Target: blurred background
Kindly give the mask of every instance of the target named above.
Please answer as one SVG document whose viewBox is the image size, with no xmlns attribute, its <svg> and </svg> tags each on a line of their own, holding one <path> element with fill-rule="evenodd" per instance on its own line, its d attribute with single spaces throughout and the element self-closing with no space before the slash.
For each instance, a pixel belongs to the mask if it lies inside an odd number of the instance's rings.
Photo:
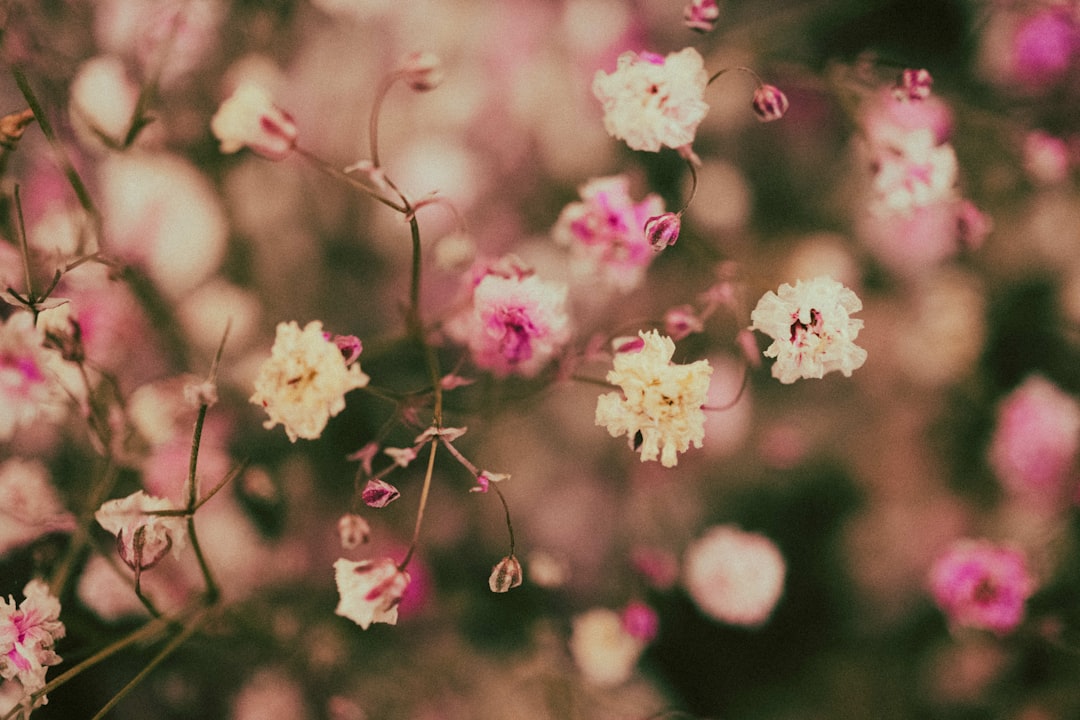
<svg viewBox="0 0 1080 720">
<path fill-rule="evenodd" d="M 138 270 L 145 283 L 122 283 L 94 262 L 67 273 L 56 294 L 72 300 L 92 365 L 114 377 L 130 429 L 118 491 L 179 496 L 186 475 L 193 413 L 181 402 L 184 373 L 205 376 L 227 321 L 232 324 L 198 462 L 205 487 L 245 458 L 250 467 L 197 514 L 200 539 L 223 588 L 225 610 L 113 710 L 110 717 L 367 720 L 728 718 L 742 720 L 841 718 L 1055 719 L 1080 717 L 1076 426 L 1080 332 L 1080 6 L 1073 2 L 724 1 L 712 33 L 692 33 L 676 0 L 234 0 L 12 0 L 2 3 L 4 65 L 23 70 L 101 215 L 103 250 Z M 417 211 L 425 250 L 422 312 L 435 329 L 459 303 L 463 274 L 474 260 L 515 253 L 545 278 L 568 284 L 573 352 L 662 323 L 666 312 L 722 288 L 726 304 L 677 347 L 676 362 L 708 358 L 714 367 L 710 401 L 734 406 L 708 415 L 704 447 L 682 454 L 675 469 L 647 463 L 593 422 L 599 385 L 568 379 L 554 367 L 534 378 L 492 378 L 447 340 L 438 349 L 443 368 L 476 382 L 447 393 L 447 424 L 470 428 L 457 445 L 479 467 L 501 473 L 526 582 L 505 595 L 490 592 L 486 578 L 509 547 L 502 508 L 494 494 L 468 493 L 474 478 L 442 453 L 399 624 L 362 629 L 334 613 L 333 559 L 404 555 L 413 529 L 423 473 L 420 463 L 387 476 L 402 492 L 390 507 L 362 512 L 373 528 L 370 546 L 343 552 L 336 521 L 354 499 L 358 462 L 346 458 L 370 442 L 407 447 L 418 432 L 400 421 L 409 410 L 361 389 L 317 441 L 290 442 L 248 399 L 279 322 L 321 320 L 329 332 L 360 336 L 372 385 L 405 394 L 426 384 L 423 355 L 404 338 L 411 249 L 406 221 L 295 156 L 273 163 L 248 152 L 220 154 L 209 120 L 240 80 L 258 80 L 296 121 L 301 146 L 339 168 L 369 157 L 369 115 L 380 81 L 414 50 L 438 54 L 447 79 L 427 94 L 396 85 L 383 102 L 378 146 L 386 174 L 413 199 L 436 190 L 463 218 L 437 203 Z M 707 88 L 710 110 L 693 145 L 703 162 L 678 243 L 656 256 L 640 286 L 623 292 L 578 275 L 551 228 L 588 179 L 627 174 L 635 200 L 655 191 L 674 210 L 688 197 L 691 176 L 677 152 L 638 153 L 606 135 L 591 79 L 627 50 L 662 53 L 698 48 L 710 72 L 745 65 L 788 94 L 791 109 L 781 121 L 759 124 L 750 108 L 753 80 L 730 72 Z M 860 295 L 868 362 L 853 374 L 780 385 L 765 365 L 747 370 L 735 338 L 764 291 L 827 273 Z M 926 68 L 935 81 L 922 122 L 956 152 L 956 182 L 945 201 L 894 215 L 876 210 L 875 124 L 890 116 L 893 84 L 903 68 Z M 1006 635 L 952 627 L 927 592 L 930 565 L 957 538 L 985 538 L 1023 550 L 1037 584 L 1021 626 Z M 714 618 L 686 589 L 684 553 L 715 525 L 732 525 L 771 539 L 786 563 L 782 595 L 767 621 L 751 628 Z M 31 125 L 4 169 L 6 207 L 17 182 L 36 269 L 44 278 L 80 252 L 87 220 L 54 147 Z M 99 529 L 65 597 L 59 672 L 146 621 L 126 572 L 109 563 L 113 539 Z M 94 450 L 78 412 L 36 419 L 0 445 L 0 469 L 44 476 L 69 511 L 81 508 Z M 1043 484 L 1014 481 L 994 458 L 1006 400 L 1032 376 L 1049 382 L 1056 410 L 1033 409 L 1018 434 L 1061 460 Z M 53 692 L 35 718 L 89 718 L 157 653 L 154 646 L 127 650 Z M 0 515 L 0 593 L 13 594 L 57 561 L 70 534 L 28 529 Z M 163 608 L 178 607 L 200 584 L 192 563 L 168 558 L 142 578 Z M 585 638 L 577 619 L 593 609 L 642 609 L 648 625 L 623 652 L 622 637 Z M 7 288 L 23 282 L 12 219 L 5 220 L 0 276 Z M 118 148 L 142 88 L 156 78 L 146 125 L 128 148 Z M 27 104 L 10 72 L 0 74 L 0 113 L 20 111 Z M 575 374 L 602 381 L 606 360 L 579 363 Z"/>
</svg>

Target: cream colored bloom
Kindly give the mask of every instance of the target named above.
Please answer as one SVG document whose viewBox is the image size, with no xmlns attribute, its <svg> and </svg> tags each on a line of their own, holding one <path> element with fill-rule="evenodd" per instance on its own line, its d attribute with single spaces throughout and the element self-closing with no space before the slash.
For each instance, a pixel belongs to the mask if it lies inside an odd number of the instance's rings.
<svg viewBox="0 0 1080 720">
<path fill-rule="evenodd" d="M 280 423 L 284 428 L 293 443 L 297 438 L 314 439 L 319 437 L 331 417 L 340 413 L 345 407 L 344 393 L 368 385 L 369 377 L 362 372 L 358 363 L 348 365 L 337 345 L 325 336 L 320 321 L 311 321 L 301 330 L 296 322 L 279 323 L 271 357 L 263 363 L 255 383 L 256 393 L 249 400 L 266 408 L 269 418 L 263 425 L 269 429 Z"/>
<path fill-rule="evenodd" d="M 694 48 L 687 48 L 662 58 L 658 54 L 626 52 L 618 57 L 616 70 L 610 74 L 598 70 L 593 83 L 593 94 L 603 103 L 605 128 L 612 137 L 624 140 L 631 149 L 656 152 L 663 146 L 681 148 L 692 144 L 698 126 L 707 113 L 708 107 L 703 98 L 708 79 L 702 56 Z"/>
<path fill-rule="evenodd" d="M 132 568 L 144 569 L 154 566 L 170 549 L 177 557 L 186 544 L 187 530 L 186 518 L 179 516 L 164 516 L 151 514 L 157 511 L 173 511 L 178 509 L 169 499 L 148 495 L 142 491 L 138 491 L 124 498 L 107 501 L 95 512 L 95 519 L 104 529 L 117 537 L 117 547 L 122 559 Z"/>
<path fill-rule="evenodd" d="M 576 666 L 588 682 L 601 687 L 614 687 L 622 684 L 630 678 L 645 647 L 646 643 L 630 634 L 625 628 L 619 613 L 610 609 L 597 607 L 577 616 L 573 620 L 569 647 Z"/>
<path fill-rule="evenodd" d="M 368 560 L 356 562 L 341 558 L 334 563 L 336 584 L 339 592 L 339 603 L 335 611 L 337 615 L 350 619 L 366 630 L 374 621 L 395 625 L 398 618 L 398 606 L 410 580 L 409 573 L 399 569 L 393 560 L 385 557 L 377 560 Z"/>
<path fill-rule="evenodd" d="M 227 154 L 235 153 L 245 146 L 270 160 L 281 160 L 293 150 L 298 134 L 298 130 L 290 115 L 274 105 L 270 93 L 260 86 L 252 83 L 245 83 L 236 88 L 233 94 L 223 102 L 211 121 L 211 131 L 219 141 L 221 152 Z"/>
<path fill-rule="evenodd" d="M 783 556 L 774 543 L 766 536 L 744 531 L 733 525 L 719 525 L 711 528 L 687 548 L 684 559 L 683 582 L 691 598 L 703 613 L 714 619 L 736 625 L 757 626 L 768 620 L 783 591 L 786 566 Z"/>
<path fill-rule="evenodd" d="M 847 376 L 864 364 L 868 353 L 853 343 L 863 325 L 863 320 L 849 318 L 850 314 L 862 309 L 862 303 L 853 291 L 827 276 L 821 276 L 806 282 L 799 279 L 794 287 L 786 283 L 780 286 L 778 293 L 768 292 L 761 298 L 751 314 L 751 329 L 760 330 L 775 340 L 764 352 L 764 356 L 777 358 L 772 369 L 772 376 L 789 385 L 799 378 L 819 378 L 837 369 Z"/>
<path fill-rule="evenodd" d="M 654 331 L 638 333 L 645 345 L 638 351 L 619 353 L 615 357 L 613 370 L 608 373 L 606 381 L 620 386 L 622 392 L 607 393 L 598 398 L 595 423 L 606 427 L 613 438 L 625 434 L 632 449 L 637 449 L 639 441 L 641 461 L 656 460 L 659 455 L 662 466 L 671 467 L 677 465 L 677 452 L 685 452 L 691 446 L 700 447 L 704 437 L 704 413 L 701 408 L 705 401 L 712 369 L 707 360 L 701 360 L 685 365 L 671 364 L 675 346 L 671 339 Z"/>
</svg>

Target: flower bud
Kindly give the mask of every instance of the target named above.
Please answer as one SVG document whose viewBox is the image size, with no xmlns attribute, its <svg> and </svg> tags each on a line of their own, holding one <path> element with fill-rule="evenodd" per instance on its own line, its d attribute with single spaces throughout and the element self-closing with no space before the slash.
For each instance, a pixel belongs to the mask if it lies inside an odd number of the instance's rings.
<svg viewBox="0 0 1080 720">
<path fill-rule="evenodd" d="M 691 0 L 684 9 L 684 23 L 688 28 L 697 32 L 704 33 L 713 30 L 720 15 L 720 10 L 716 0 Z"/>
<path fill-rule="evenodd" d="M 407 56 L 402 67 L 406 84 L 415 91 L 420 92 L 430 91 L 442 83 L 445 75 L 441 61 L 437 56 L 429 52 L 414 52 Z"/>
<path fill-rule="evenodd" d="M 675 243 L 679 236 L 681 221 L 679 214 L 669 212 L 657 216 L 649 217 L 644 226 L 645 235 L 654 251 L 658 252 Z"/>
<path fill-rule="evenodd" d="M 248 83 L 240 85 L 229 98 L 224 101 L 211 121 L 211 130 L 220 143 L 221 152 L 231 154 L 245 147 L 270 160 L 282 160 L 291 153 L 298 135 L 298 129 L 290 115 L 274 105 L 268 92 L 260 86 Z"/>
<path fill-rule="evenodd" d="M 692 334 L 702 332 L 705 324 L 690 305 L 682 305 L 669 309 L 665 314 L 665 333 L 671 337 L 674 341 L 678 341 Z"/>
<path fill-rule="evenodd" d="M 622 610 L 621 619 L 624 631 L 633 637 L 646 643 L 650 642 L 658 635 L 659 625 L 659 617 L 653 608 L 641 601 L 632 601 Z"/>
<path fill-rule="evenodd" d="M 512 554 L 505 557 L 495 566 L 489 579 L 489 586 L 492 592 L 503 593 L 522 584 L 523 576 L 522 566 L 516 557 Z"/>
<path fill-rule="evenodd" d="M 361 494 L 362 499 L 369 507 L 378 508 L 383 508 L 400 497 L 400 492 L 392 485 L 380 479 L 370 479 Z"/>
<path fill-rule="evenodd" d="M 753 109 L 759 120 L 763 122 L 770 122 L 782 118 L 788 109 L 789 102 L 784 93 L 772 85 L 763 84 L 756 89 L 753 98 Z"/>
<path fill-rule="evenodd" d="M 898 99 L 915 100 L 924 100 L 930 95 L 933 79 L 929 72 L 924 69 L 905 69 L 897 79 L 895 94 Z"/>
<path fill-rule="evenodd" d="M 342 516 L 338 522 L 338 530 L 342 547 L 347 550 L 352 549 L 367 542 L 370 536 L 371 528 L 367 521 L 359 515 L 350 513 Z"/>
<path fill-rule="evenodd" d="M 161 530 L 154 532 L 147 532 L 147 525 L 140 525 L 135 528 L 130 537 L 126 537 L 123 530 L 117 533 L 116 540 L 116 546 L 121 560 L 133 570 L 138 571 L 150 568 L 157 564 L 172 547 L 173 543 L 171 535 L 167 530 Z"/>
</svg>

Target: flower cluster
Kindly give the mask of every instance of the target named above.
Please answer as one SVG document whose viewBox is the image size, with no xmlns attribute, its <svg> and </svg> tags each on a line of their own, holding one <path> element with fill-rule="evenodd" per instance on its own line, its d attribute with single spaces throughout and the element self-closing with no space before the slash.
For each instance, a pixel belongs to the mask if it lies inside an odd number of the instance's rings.
<svg viewBox="0 0 1080 720">
<path fill-rule="evenodd" d="M 47 668 L 60 663 L 61 659 L 53 649 L 55 642 L 65 636 L 65 625 L 59 619 L 61 608 L 59 600 L 53 596 L 45 582 L 36 579 L 30 581 L 23 590 L 24 600 L 18 606 L 10 595 L 6 602 L 0 597 L 0 676 L 7 680 L 16 679 L 21 683 L 24 697 L 39 692 L 44 687 Z M 43 704 L 48 701 L 42 694 L 34 704 Z"/>
<path fill-rule="evenodd" d="M 314 439 L 320 437 L 330 418 L 340 413 L 345 407 L 344 394 L 367 385 L 370 378 L 362 372 L 351 351 L 354 362 L 349 364 L 337 343 L 323 332 L 321 321 L 311 321 L 301 330 L 296 322 L 278 324 L 271 356 L 260 368 L 251 402 L 265 408 L 270 418 L 263 425 L 268 429 L 282 423 L 290 440 L 294 442 L 297 438 Z"/>
<path fill-rule="evenodd" d="M 702 56 L 692 47 L 663 57 L 653 53 L 626 52 L 619 56 L 615 71 L 609 74 L 598 70 L 593 82 L 593 92 L 603 105 L 605 130 L 612 136 L 625 141 L 631 149 L 656 152 L 665 146 L 676 149 L 688 149 L 694 139 L 698 126 L 707 114 L 708 107 L 703 98 L 708 79 Z"/>
<path fill-rule="evenodd" d="M 999 634 L 1010 632 L 1018 626 L 1024 618 L 1026 601 L 1035 589 L 1035 582 L 1027 567 L 1025 556 L 1019 550 L 994 544 L 985 540 L 962 539 L 953 544 L 935 562 L 929 573 L 930 591 L 936 603 L 954 626 L 989 630 Z"/>
<path fill-rule="evenodd" d="M 821 378 L 827 373 L 838 370 L 847 376 L 864 364 L 868 353 L 854 342 L 864 322 L 849 316 L 862 308 L 862 303 L 853 291 L 826 275 L 808 281 L 798 280 L 795 285 L 782 284 L 777 293 L 769 292 L 762 297 L 751 314 L 751 329 L 761 331 L 775 340 L 764 352 L 765 356 L 777 358 L 771 370 L 773 376 L 787 385 L 801 378 Z"/>
<path fill-rule="evenodd" d="M 642 344 L 639 350 L 618 353 L 614 360 L 614 369 L 607 374 L 607 381 L 620 387 L 621 391 L 601 395 L 597 400 L 595 423 L 607 428 L 612 437 L 627 435 L 631 449 L 640 450 L 641 462 L 659 459 L 664 468 L 677 465 L 677 453 L 687 451 L 691 445 L 700 448 L 704 437 L 704 405 L 712 369 L 707 360 L 700 360 L 684 365 L 672 363 L 675 346 L 671 339 L 654 331 L 638 332 Z"/>
<path fill-rule="evenodd" d="M 578 190 L 582 201 L 570 203 L 563 209 L 552 232 L 555 241 L 570 247 L 581 274 L 600 280 L 603 285 L 623 291 L 629 290 L 639 285 L 644 275 L 644 271 L 655 255 L 644 229 L 648 220 L 664 212 L 664 203 L 658 194 L 650 194 L 635 204 L 630 195 L 630 177 L 623 175 L 591 179 Z"/>
</svg>

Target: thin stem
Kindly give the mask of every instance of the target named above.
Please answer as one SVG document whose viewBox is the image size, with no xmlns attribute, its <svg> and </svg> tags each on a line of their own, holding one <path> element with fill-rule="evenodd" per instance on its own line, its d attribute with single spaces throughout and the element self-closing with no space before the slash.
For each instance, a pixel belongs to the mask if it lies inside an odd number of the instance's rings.
<svg viewBox="0 0 1080 720">
<path fill-rule="evenodd" d="M 153 670 L 170 656 L 185 642 L 198 631 L 208 618 L 208 610 L 204 609 L 201 613 L 195 616 L 178 635 L 174 638 L 126 685 L 97 713 L 93 716 L 92 720 L 100 720 L 139 685 Z"/>
<path fill-rule="evenodd" d="M 570 379 L 576 381 L 600 386 L 609 389 L 613 388 L 616 386 L 606 381 L 582 375 L 575 374 L 570 376 Z"/>
<path fill-rule="evenodd" d="M 425 474 L 418 511 L 411 542 L 408 550 L 404 558 L 398 566 L 399 571 L 405 571 L 418 545 L 419 537 L 428 500 L 433 474 L 434 464 L 438 443 L 431 442 L 428 464 Z"/>
<path fill-rule="evenodd" d="M 384 78 L 377 89 L 369 121 L 369 131 L 370 153 L 373 166 L 378 169 L 381 165 L 378 149 L 378 122 L 383 102 L 390 89 L 402 73 L 398 71 L 391 73 Z"/>
<path fill-rule="evenodd" d="M 740 71 L 749 74 L 755 81 L 759 87 L 765 84 L 757 72 L 750 68 L 745 66 L 737 66 L 735 67 L 725 68 L 718 71 L 709 78 L 706 84 L 708 86 L 723 75 L 730 71 Z"/>
<path fill-rule="evenodd" d="M 442 443 L 456 460 L 464 466 L 474 477 L 479 475 L 480 470 L 461 453 L 457 449 L 445 436 L 438 437 Z"/>
<path fill-rule="evenodd" d="M 193 552 L 195 556 L 205 583 L 205 590 L 204 595 L 208 603 L 215 603 L 220 595 L 220 591 L 199 543 L 195 526 L 195 520 L 194 513 L 187 518 L 187 529 Z"/>
<path fill-rule="evenodd" d="M 733 399 L 723 405 L 715 406 L 704 405 L 700 408 L 705 411 L 724 411 L 732 408 L 739 402 L 748 384 L 749 372 L 749 365 L 744 362 L 743 369 L 743 374 L 739 389 Z"/>
<path fill-rule="evenodd" d="M 509 555 L 513 557 L 515 550 L 515 538 L 508 505 L 504 495 L 497 485 L 492 484 L 490 487 L 494 489 L 504 509 L 505 519 L 508 531 L 510 544 L 510 550 Z"/>
<path fill-rule="evenodd" d="M 409 211 L 406 207 L 385 197 L 377 190 L 360 181 L 307 150 L 298 145 L 294 145 L 294 152 L 307 161 L 318 170 L 329 176 L 342 181 L 388 207 L 400 213 L 404 214 Z"/>
<path fill-rule="evenodd" d="M 690 205 L 696 196 L 698 188 L 698 174 L 694 162 L 687 157 L 686 162 L 690 172 L 692 180 L 691 190 L 687 199 L 680 209 L 676 214 L 681 215 Z"/>
<path fill-rule="evenodd" d="M 102 243 L 101 217 L 89 192 L 57 137 L 25 75 L 19 67 L 12 67 L 12 73 L 22 94 L 50 145 L 57 156 L 67 179 L 83 209 L 91 219 L 94 225 L 96 244 L 100 247 Z"/>
<path fill-rule="evenodd" d="M 20 195 L 20 186 L 15 184 L 13 193 L 16 212 L 20 249 L 22 257 L 25 281 L 26 285 L 25 289 L 26 297 L 29 303 L 33 304 L 36 299 L 33 289 L 30 265 L 28 241 L 26 233 Z"/>
</svg>

